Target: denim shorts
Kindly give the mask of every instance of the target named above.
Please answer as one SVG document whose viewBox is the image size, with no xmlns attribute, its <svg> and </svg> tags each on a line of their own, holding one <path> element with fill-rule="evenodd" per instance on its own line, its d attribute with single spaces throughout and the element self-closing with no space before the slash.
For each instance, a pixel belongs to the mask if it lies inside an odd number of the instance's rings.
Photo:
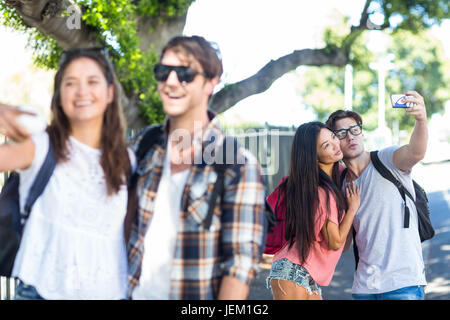
<svg viewBox="0 0 450 320">
<path fill-rule="evenodd" d="M 291 281 L 302 287 L 306 289 L 308 295 L 317 294 L 321 295 L 321 289 L 318 284 L 314 281 L 308 272 L 305 268 L 297 264 L 292 263 L 292 262 L 285 258 L 273 262 L 270 273 L 266 280 L 267 289 L 271 289 L 270 280 L 273 279 L 278 279 L 282 280 Z"/>
</svg>

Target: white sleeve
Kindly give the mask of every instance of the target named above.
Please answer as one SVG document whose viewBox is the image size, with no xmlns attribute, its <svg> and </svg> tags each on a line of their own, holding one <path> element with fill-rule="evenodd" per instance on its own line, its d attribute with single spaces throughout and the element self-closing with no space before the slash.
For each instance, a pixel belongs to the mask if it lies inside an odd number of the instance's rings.
<svg viewBox="0 0 450 320">
<path fill-rule="evenodd" d="M 26 169 L 22 170 L 16 170 L 20 176 L 19 188 L 20 202 L 21 209 L 23 209 L 25 198 L 27 196 L 33 182 L 43 163 L 48 152 L 49 146 L 49 138 L 48 133 L 44 131 L 31 136 L 35 146 L 34 157 L 31 166 Z"/>
<path fill-rule="evenodd" d="M 400 169 L 396 168 L 393 162 L 393 157 L 394 153 L 398 148 L 399 150 L 399 146 L 393 146 L 379 150 L 378 155 L 378 156 L 380 160 L 389 170 L 395 174 L 405 176 L 410 176 L 412 171 L 408 172 L 404 172 Z"/>
<path fill-rule="evenodd" d="M 31 178 L 33 180 L 43 163 L 48 152 L 49 146 L 49 137 L 46 131 L 35 134 L 31 137 L 33 142 L 35 146 L 34 157 L 31 165 L 26 169 L 21 170 L 21 169 L 15 170 L 20 174 L 21 178 L 25 179 Z"/>
</svg>

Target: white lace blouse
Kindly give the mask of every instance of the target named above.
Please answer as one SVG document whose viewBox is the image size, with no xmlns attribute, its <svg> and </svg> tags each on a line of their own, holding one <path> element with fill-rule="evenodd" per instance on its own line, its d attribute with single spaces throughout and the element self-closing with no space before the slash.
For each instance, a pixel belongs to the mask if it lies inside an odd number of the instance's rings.
<svg viewBox="0 0 450 320">
<path fill-rule="evenodd" d="M 123 232 L 123 226 L 127 202 L 127 190 L 125 185 L 116 195 L 107 196 L 103 170 L 99 164 L 100 150 L 92 148 L 70 137 L 69 143 L 70 161 L 58 164 L 44 192 L 34 205 L 29 218 L 25 226 L 22 241 L 14 264 L 13 275 L 29 285 L 33 285 L 42 297 L 48 299 L 124 299 L 127 294 L 127 260 Z M 35 156 L 32 164 L 28 169 L 20 171 L 20 203 L 23 208 L 26 195 L 48 151 L 49 138 L 46 131 L 32 136 L 36 147 Z"/>
</svg>

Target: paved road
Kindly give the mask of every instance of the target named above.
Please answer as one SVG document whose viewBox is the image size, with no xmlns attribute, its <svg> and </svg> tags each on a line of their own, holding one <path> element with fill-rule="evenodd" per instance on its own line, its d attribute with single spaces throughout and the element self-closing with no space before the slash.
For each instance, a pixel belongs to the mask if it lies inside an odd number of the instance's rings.
<svg viewBox="0 0 450 320">
<path fill-rule="evenodd" d="M 447 177 L 450 172 L 450 162 L 425 166 L 420 165 L 413 174 L 414 178 L 423 186 L 428 193 L 432 222 L 436 232 L 435 237 L 423 243 L 423 254 L 427 270 L 426 277 L 429 285 L 425 288 L 426 295 L 426 299 L 433 300 L 450 300 L 450 188 L 450 184 Z M 328 300 L 347 300 L 352 299 L 351 294 L 351 288 L 353 279 L 354 263 L 353 253 L 351 249 L 343 254 L 338 264 L 332 281 L 328 287 L 322 287 L 323 297 Z M 251 285 L 249 299 L 268 300 L 273 299 L 270 290 L 266 289 L 265 280 L 269 272 L 267 268 L 263 268 Z"/>
<path fill-rule="evenodd" d="M 424 243 L 424 257 L 427 269 L 427 277 L 428 285 L 426 288 L 426 299 L 450 299 L 450 212 L 450 189 L 442 192 L 434 192 L 429 195 L 430 207 L 432 216 L 432 220 L 436 233 L 435 237 Z"/>
</svg>

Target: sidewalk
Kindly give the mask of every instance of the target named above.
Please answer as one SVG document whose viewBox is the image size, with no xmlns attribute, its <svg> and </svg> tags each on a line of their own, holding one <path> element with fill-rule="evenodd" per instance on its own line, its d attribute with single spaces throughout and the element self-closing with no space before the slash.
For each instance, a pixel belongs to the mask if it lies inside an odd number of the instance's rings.
<svg viewBox="0 0 450 320">
<path fill-rule="evenodd" d="M 426 295 L 425 300 L 450 300 L 450 190 L 448 180 L 441 176 L 450 173 L 450 162 L 431 165 L 419 166 L 413 176 L 425 189 L 428 193 L 431 215 L 431 219 L 436 232 L 434 238 L 423 243 L 423 256 L 426 268 L 426 277 L 428 284 L 425 290 Z M 351 289 L 353 280 L 354 264 L 353 251 L 351 247 L 347 252 L 344 252 L 338 264 L 332 281 L 328 287 L 322 287 L 323 298 L 327 300 L 352 300 Z M 251 285 L 249 297 L 250 300 L 272 300 L 271 290 L 266 289 L 266 278 L 270 272 L 270 267 L 267 263 L 262 265 L 261 270 Z"/>
</svg>

